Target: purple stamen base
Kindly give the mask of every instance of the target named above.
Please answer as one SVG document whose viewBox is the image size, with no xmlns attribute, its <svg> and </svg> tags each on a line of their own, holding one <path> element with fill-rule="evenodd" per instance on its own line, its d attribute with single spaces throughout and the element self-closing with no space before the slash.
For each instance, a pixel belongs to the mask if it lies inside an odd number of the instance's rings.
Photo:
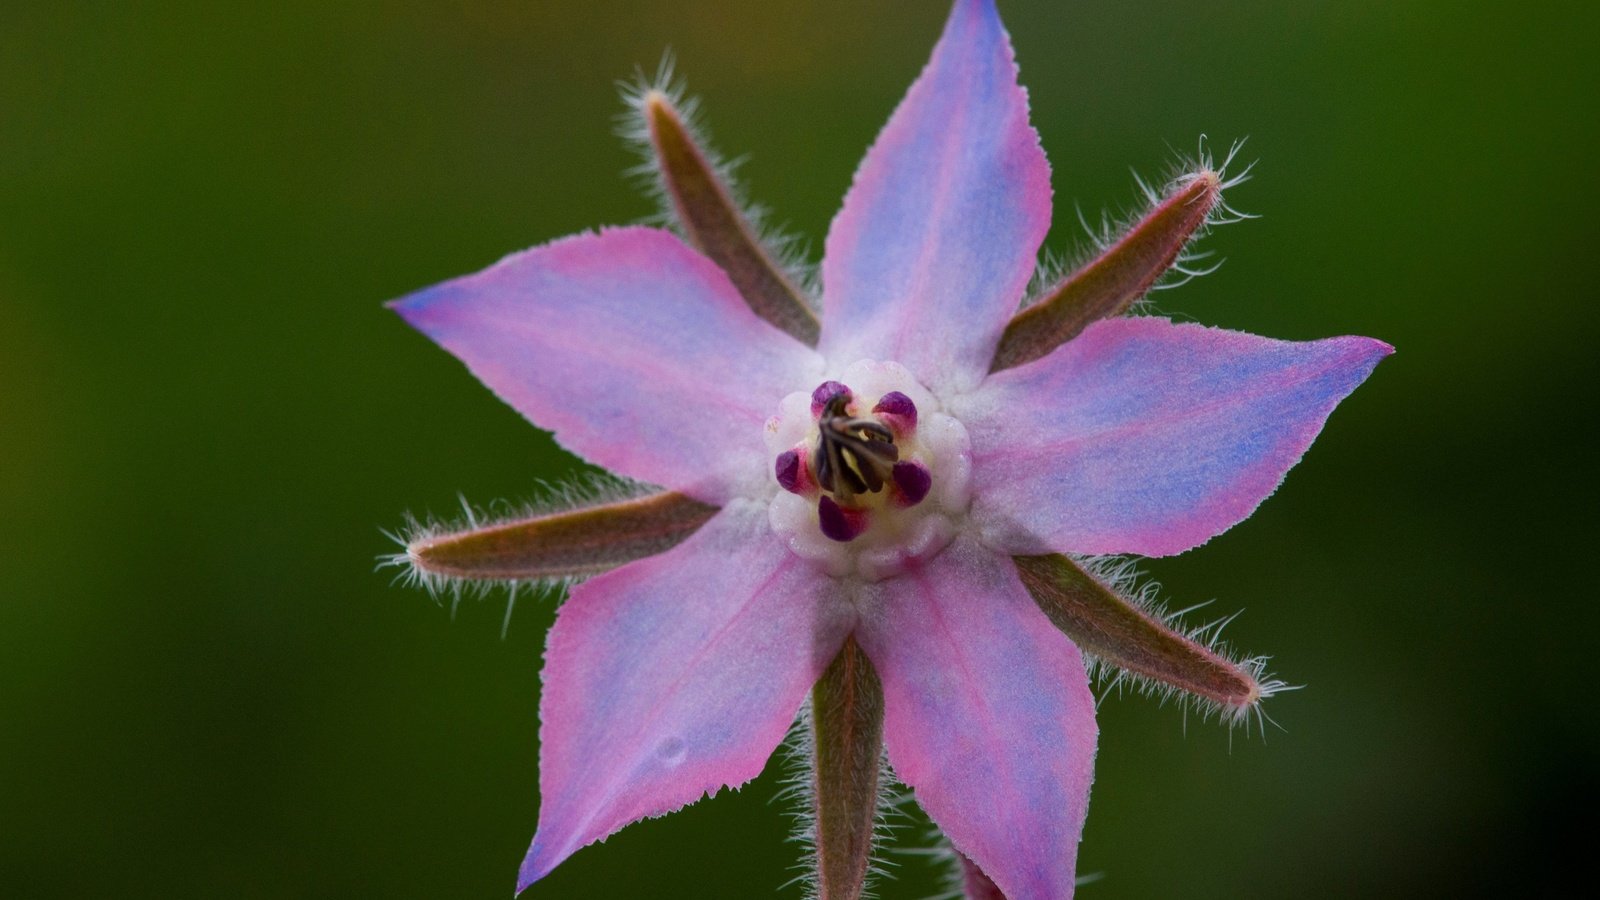
<svg viewBox="0 0 1600 900">
<path fill-rule="evenodd" d="M 775 468 L 775 477 L 780 486 L 785 490 L 791 493 L 801 493 L 803 476 L 802 468 L 803 464 L 800 453 L 795 450 L 788 450 L 776 457 Z"/>
<path fill-rule="evenodd" d="M 915 428 L 918 414 L 916 406 L 909 396 L 899 391 L 892 391 L 883 395 L 873 409 L 873 413 L 877 414 L 885 420 L 897 433 L 908 432 Z"/>
<path fill-rule="evenodd" d="M 818 505 L 819 522 L 822 533 L 830 539 L 839 542 L 848 542 L 860 535 L 867 525 L 865 511 L 843 509 L 830 497 L 825 495 L 820 498 Z"/>
<path fill-rule="evenodd" d="M 875 406 L 873 412 L 883 413 L 908 417 L 914 419 L 917 413 L 915 404 L 907 395 L 899 391 L 892 391 L 883 395 Z"/>
<path fill-rule="evenodd" d="M 833 399 L 842 395 L 847 402 L 854 396 L 847 386 L 837 381 L 826 381 L 820 385 L 813 391 L 810 408 L 813 418 L 819 418 L 824 410 Z"/>
<path fill-rule="evenodd" d="M 931 489 L 931 473 L 919 463 L 908 461 L 896 462 L 893 468 L 893 480 L 899 491 L 899 499 L 903 506 L 914 506 L 924 500 Z"/>
</svg>

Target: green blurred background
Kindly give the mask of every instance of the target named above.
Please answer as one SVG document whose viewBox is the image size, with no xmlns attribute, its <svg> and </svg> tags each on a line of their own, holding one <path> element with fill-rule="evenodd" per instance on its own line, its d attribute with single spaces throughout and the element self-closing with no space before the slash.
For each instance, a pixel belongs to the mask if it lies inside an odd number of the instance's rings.
<svg viewBox="0 0 1600 900">
<path fill-rule="evenodd" d="M 379 303 L 552 237 L 652 211 L 620 174 L 633 161 L 612 135 L 616 80 L 674 48 L 723 152 L 751 155 L 743 173 L 755 196 L 818 246 L 857 161 L 928 54 L 945 4 L 832 0 L 479 4 L 20 3 L 0 11 L 0 881 L 9 897 L 507 897 L 535 820 L 537 671 L 553 602 L 523 600 L 501 640 L 502 596 L 449 609 L 372 571 L 401 515 L 530 494 L 580 467 Z M 1342 409 L 1278 498 L 1202 551 L 1151 564 L 1174 604 L 1246 611 L 1228 634 L 1304 689 L 1269 704 L 1281 729 L 1246 737 L 1134 696 L 1104 702 L 1098 777 L 1080 868 L 1105 874 L 1085 898 L 1541 895 L 1587 867 L 1600 751 L 1588 680 L 1597 650 L 1591 571 L 1596 510 L 1589 429 L 1596 405 L 1596 16 L 1590 3 L 1301 2 L 1097 4 L 1003 1 L 1055 176 L 1058 251 L 1078 242 L 1072 206 L 1126 208 L 1135 196 L 1128 166 L 1153 175 L 1203 133 L 1261 163 L 1232 201 L 1264 218 L 1218 231 L 1207 244 L 1229 261 L 1218 273 L 1157 299 L 1165 312 L 1283 338 L 1368 333 L 1400 349 Z M 774 896 L 794 861 L 772 771 L 751 786 L 578 853 L 530 897 Z M 905 855 L 887 897 L 932 894 L 928 867 Z"/>
</svg>

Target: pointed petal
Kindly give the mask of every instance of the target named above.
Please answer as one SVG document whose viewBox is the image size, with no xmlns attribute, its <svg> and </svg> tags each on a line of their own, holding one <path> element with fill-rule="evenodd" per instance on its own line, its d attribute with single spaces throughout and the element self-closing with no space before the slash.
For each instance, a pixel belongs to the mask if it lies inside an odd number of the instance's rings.
<svg viewBox="0 0 1600 900">
<path fill-rule="evenodd" d="M 560 579 L 595 575 L 634 560 L 664 552 L 689 537 L 715 514 L 718 509 L 672 491 L 560 511 L 451 533 L 430 535 L 409 543 L 405 554 L 412 566 L 426 577 L 477 579 Z"/>
<path fill-rule="evenodd" d="M 813 690 L 812 715 L 817 873 L 816 900 L 857 900 L 862 894 L 874 843 L 882 746 L 884 700 L 881 681 L 869 660 L 854 639 L 848 639 Z"/>
<path fill-rule="evenodd" d="M 1195 547 L 1247 517 L 1277 486 L 1310 445 L 1337 404 L 1360 384 L 1392 347 L 1370 338 L 1346 337 L 1295 343 L 1151 317 L 1105 319 L 1045 358 L 995 374 L 958 404 L 972 441 L 973 516 L 992 545 L 1018 555 L 1049 553 L 1170 555 Z"/>
<path fill-rule="evenodd" d="M 975 861 L 1011 900 L 1058 900 L 1072 895 L 1076 853 L 1086 813 L 1097 733 L 1093 698 L 1078 650 L 1044 618 L 1021 584 L 1010 561 L 964 536 L 921 569 L 868 587 L 858 639 L 878 669 L 885 693 L 887 750 L 896 774 L 914 789 L 917 801 L 963 854 Z"/>
<path fill-rule="evenodd" d="M 1079 648 L 1127 672 L 1182 690 L 1220 708 L 1229 717 L 1241 715 L 1261 699 L 1264 689 L 1253 673 L 1195 640 L 1180 633 L 1120 595 L 1065 556 L 1056 554 L 1014 558 L 1020 579 L 1046 616 Z"/>
<path fill-rule="evenodd" d="M 718 267 L 666 232 L 634 226 L 575 236 L 513 255 L 483 271 L 429 288 L 395 303 L 404 319 L 456 355 L 493 391 L 575 453 L 612 471 L 680 491 L 706 503 L 721 504 L 769 476 L 762 428 L 781 397 L 816 381 L 821 362 L 814 352 L 756 317 Z"/>
<path fill-rule="evenodd" d="M 1058 282 L 1037 301 L 1010 320 L 1003 334 L 991 365 L 992 372 L 1014 367 L 1041 357 L 1077 335 L 1093 322 L 1125 313 L 1174 264 L 1185 245 L 1203 225 L 1222 194 L 1219 174 L 1206 170 L 1187 178 L 1105 251 Z"/>
<path fill-rule="evenodd" d="M 863 358 L 898 361 L 919 375 L 929 387 L 963 389 L 975 384 L 988 369 L 1001 330 L 1020 302 L 1050 220 L 1049 168 L 1028 118 L 1026 94 L 1018 85 L 1012 49 L 992 0 L 958 0 L 933 56 L 865 158 L 827 238 L 823 270 L 825 312 L 820 350 L 838 367 Z"/>
<path fill-rule="evenodd" d="M 702 149 L 697 144 L 667 95 L 653 90 L 642 99 L 642 109 L 647 122 L 661 186 L 690 242 L 726 272 L 755 314 L 809 346 L 817 344 L 820 325 L 817 316 L 804 299 L 799 287 L 761 240 Z"/>
<path fill-rule="evenodd" d="M 521 869 L 519 890 L 536 881 L 578 849 L 640 819 L 665 814 L 727 786 L 737 787 L 756 776 L 785 734 L 807 692 L 835 655 L 853 622 L 835 594 L 834 583 L 791 554 L 769 531 L 764 506 L 742 502 L 723 510 L 690 539 L 667 553 L 629 564 L 579 585 L 563 606 L 548 639 L 541 706 L 540 814 L 538 831 Z"/>
</svg>

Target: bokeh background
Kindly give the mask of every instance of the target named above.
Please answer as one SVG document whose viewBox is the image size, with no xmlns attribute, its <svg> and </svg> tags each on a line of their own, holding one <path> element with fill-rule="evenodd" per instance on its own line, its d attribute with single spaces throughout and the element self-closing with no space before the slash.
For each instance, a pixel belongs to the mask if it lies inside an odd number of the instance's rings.
<svg viewBox="0 0 1600 900">
<path fill-rule="evenodd" d="M 380 303 L 559 234 L 644 217 L 652 206 L 620 176 L 633 160 L 612 135 L 617 80 L 674 48 L 723 152 L 750 155 L 743 172 L 755 196 L 818 246 L 858 159 L 926 58 L 946 4 L 834 0 L 328 4 L 22 3 L 0 11 L 0 881 L 14 897 L 507 897 L 536 817 L 536 679 L 553 601 L 521 601 L 502 640 L 503 595 L 451 609 L 372 570 L 403 514 L 527 496 L 582 469 Z M 1080 861 L 1093 898 L 1544 895 L 1587 866 L 1596 774 L 1593 443 L 1596 373 L 1595 6 L 1577 2 L 1084 3 L 1003 1 L 1055 178 L 1058 251 L 1080 242 L 1072 207 L 1126 209 L 1135 197 L 1129 166 L 1155 176 L 1205 133 L 1219 147 L 1244 136 L 1257 175 L 1231 198 L 1261 219 L 1221 229 L 1206 241 L 1228 264 L 1158 302 L 1170 314 L 1279 337 L 1373 334 L 1400 348 L 1341 409 L 1277 498 L 1204 550 L 1150 564 L 1173 603 L 1244 612 L 1227 634 L 1305 688 L 1268 706 L 1279 727 L 1246 736 L 1132 695 L 1104 701 L 1097 787 Z M 774 768 L 752 785 L 577 854 L 530 897 L 798 897 Z M 936 878 L 917 856 L 901 855 L 888 898 L 929 896 Z"/>
</svg>

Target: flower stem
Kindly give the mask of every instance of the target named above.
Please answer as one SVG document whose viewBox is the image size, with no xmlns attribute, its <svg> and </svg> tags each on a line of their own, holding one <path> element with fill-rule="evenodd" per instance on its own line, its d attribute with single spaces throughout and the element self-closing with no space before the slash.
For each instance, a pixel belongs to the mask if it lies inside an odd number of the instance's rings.
<svg viewBox="0 0 1600 900">
<path fill-rule="evenodd" d="M 880 679 L 865 654 L 851 636 L 813 689 L 812 721 L 815 754 L 814 789 L 819 900 L 855 900 L 861 896 L 868 871 L 876 821 L 883 725 L 883 693 Z"/>
</svg>

